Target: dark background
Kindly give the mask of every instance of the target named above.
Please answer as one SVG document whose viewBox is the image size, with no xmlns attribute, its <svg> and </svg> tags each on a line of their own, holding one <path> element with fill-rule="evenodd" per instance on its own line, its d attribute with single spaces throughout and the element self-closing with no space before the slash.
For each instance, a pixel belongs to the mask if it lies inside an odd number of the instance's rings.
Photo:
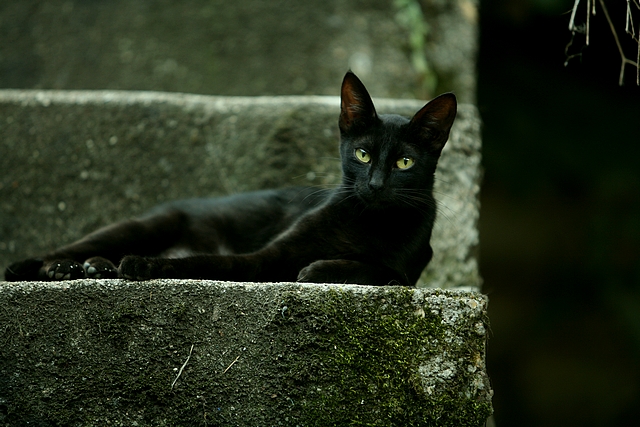
<svg viewBox="0 0 640 427">
<path fill-rule="evenodd" d="M 564 48 L 571 38 L 568 26 L 572 1 L 516 0 L 485 0 L 481 4 L 478 104 L 484 121 L 483 152 L 485 172 L 481 203 L 481 272 L 485 281 L 483 291 L 489 295 L 493 335 L 488 344 L 488 367 L 494 388 L 495 421 L 498 426 L 640 426 L 640 161 L 640 91 L 635 85 L 635 68 L 627 66 L 624 87 L 617 86 L 621 59 L 599 3 L 596 18 L 592 18 L 590 45 L 565 68 Z M 637 47 L 624 32 L 625 1 L 606 1 L 629 57 L 635 61 Z M 584 1 L 576 22 L 584 22 Z M 584 46 L 584 38 L 576 38 L 574 47 Z"/>
</svg>

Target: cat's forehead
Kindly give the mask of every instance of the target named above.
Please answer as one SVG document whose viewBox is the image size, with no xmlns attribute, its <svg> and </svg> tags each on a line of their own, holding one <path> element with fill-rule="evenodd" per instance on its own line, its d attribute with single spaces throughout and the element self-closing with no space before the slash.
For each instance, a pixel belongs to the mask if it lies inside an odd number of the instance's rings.
<svg viewBox="0 0 640 427">
<path fill-rule="evenodd" d="M 387 125 L 400 127 L 409 123 L 411 121 L 407 118 L 396 114 L 383 114 L 378 116 L 380 120 L 381 120 L 383 124 Z"/>
<path fill-rule="evenodd" d="M 420 147 L 415 146 L 407 137 L 406 128 L 408 121 L 404 123 L 398 121 L 394 123 L 385 123 L 374 132 L 367 133 L 350 141 L 351 146 L 364 148 L 371 153 L 381 157 L 396 156 L 400 154 L 407 155 L 416 154 L 416 150 Z"/>
</svg>

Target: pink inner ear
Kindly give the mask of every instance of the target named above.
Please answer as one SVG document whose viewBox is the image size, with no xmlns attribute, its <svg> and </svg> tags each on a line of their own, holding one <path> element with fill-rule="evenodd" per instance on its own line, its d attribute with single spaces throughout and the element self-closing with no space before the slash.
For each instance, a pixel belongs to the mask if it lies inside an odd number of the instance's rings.
<svg viewBox="0 0 640 427">
<path fill-rule="evenodd" d="M 415 114 L 411 121 L 413 123 L 419 126 L 433 128 L 438 131 L 444 131 L 448 132 L 455 119 L 457 111 L 457 102 L 455 96 L 449 93 L 441 95 L 431 101 Z"/>
<path fill-rule="evenodd" d="M 354 109 L 350 101 L 347 101 L 343 95 L 341 102 L 341 111 L 339 119 L 339 124 L 340 128 L 344 130 L 345 129 L 352 125 L 354 113 Z"/>
<path fill-rule="evenodd" d="M 457 111 L 457 102 L 454 94 L 443 94 L 428 103 L 419 111 L 414 116 L 411 120 L 411 126 L 413 126 L 427 145 L 433 150 L 437 152 L 441 151 L 448 139 L 449 133 L 455 119 Z"/>
<path fill-rule="evenodd" d="M 346 90 L 341 98 L 341 110 L 347 117 L 350 120 L 354 118 L 353 116 L 359 116 L 363 111 L 361 104 L 360 106 L 360 101 L 357 96 L 352 92 L 350 90 Z"/>
<path fill-rule="evenodd" d="M 356 120 L 360 118 L 363 118 L 368 115 L 365 106 L 362 102 L 358 95 L 350 92 L 347 101 L 343 98 L 341 103 L 342 107 L 341 107 L 348 117 L 349 120 Z M 372 117 L 375 115 L 371 115 Z"/>
<path fill-rule="evenodd" d="M 370 97 L 366 89 L 360 80 L 352 73 L 347 73 L 344 78 L 341 90 L 341 112 L 339 122 L 340 127 L 344 132 L 356 122 L 362 120 L 367 120 L 376 117 L 376 112 Z"/>
</svg>

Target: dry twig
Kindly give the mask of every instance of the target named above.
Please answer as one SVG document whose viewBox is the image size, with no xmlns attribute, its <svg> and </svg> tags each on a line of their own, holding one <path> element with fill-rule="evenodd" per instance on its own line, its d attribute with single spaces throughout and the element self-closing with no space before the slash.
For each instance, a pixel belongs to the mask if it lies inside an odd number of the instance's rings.
<svg viewBox="0 0 640 427">
<path fill-rule="evenodd" d="M 224 374 L 236 363 L 240 356 L 240 355 L 223 371 L 222 375 L 223 374 Z"/>
<path fill-rule="evenodd" d="M 630 64 L 636 68 L 636 84 L 640 86 L 640 39 L 637 34 L 634 26 L 632 12 L 632 5 L 640 11 L 640 0 L 627 0 L 627 4 L 625 26 L 625 32 L 638 44 L 637 61 L 627 58 L 624 51 L 613 22 L 610 16 L 604 0 L 598 0 L 598 1 L 608 23 L 610 29 L 613 36 L 621 58 L 621 67 L 619 79 L 619 85 L 623 84 L 624 80 L 625 66 Z M 590 38 L 590 17 L 596 15 L 596 4 L 595 0 L 587 0 L 586 21 L 586 25 L 577 26 L 575 23 L 577 11 L 581 0 L 575 0 L 571 13 L 569 24 L 569 29 L 572 34 L 572 38 L 565 48 L 566 58 L 565 67 L 569 60 L 582 54 L 568 54 L 569 49 L 573 43 L 573 39 L 576 33 L 585 33 L 586 39 L 585 45 L 588 46 Z"/>
<path fill-rule="evenodd" d="M 187 358 L 182 366 L 179 371 L 176 377 L 172 383 L 171 386 L 171 390 L 173 389 L 178 379 L 179 378 L 190 359 L 194 346 L 194 344 L 192 344 L 189 354 Z"/>
</svg>

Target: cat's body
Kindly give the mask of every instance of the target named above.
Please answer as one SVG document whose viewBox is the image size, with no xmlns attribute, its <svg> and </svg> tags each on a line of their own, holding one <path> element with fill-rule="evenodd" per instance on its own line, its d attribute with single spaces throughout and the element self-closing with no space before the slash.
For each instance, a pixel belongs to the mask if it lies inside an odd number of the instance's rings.
<svg viewBox="0 0 640 427">
<path fill-rule="evenodd" d="M 452 94 L 441 95 L 421 109 L 411 120 L 395 115 L 377 115 L 369 94 L 354 74 L 348 72 L 342 84 L 340 124 L 343 177 L 341 185 L 332 191 L 304 187 L 262 191 L 214 199 L 194 199 L 169 203 L 158 207 L 145 216 L 111 225 L 42 257 L 24 260 L 8 267 L 5 273 L 6 280 L 62 280 L 89 277 L 121 277 L 139 280 L 154 278 L 182 278 L 245 281 L 300 281 L 378 285 L 397 284 L 413 286 L 432 256 L 430 241 L 436 209 L 432 193 L 435 168 L 455 117 L 456 101 Z"/>
</svg>

